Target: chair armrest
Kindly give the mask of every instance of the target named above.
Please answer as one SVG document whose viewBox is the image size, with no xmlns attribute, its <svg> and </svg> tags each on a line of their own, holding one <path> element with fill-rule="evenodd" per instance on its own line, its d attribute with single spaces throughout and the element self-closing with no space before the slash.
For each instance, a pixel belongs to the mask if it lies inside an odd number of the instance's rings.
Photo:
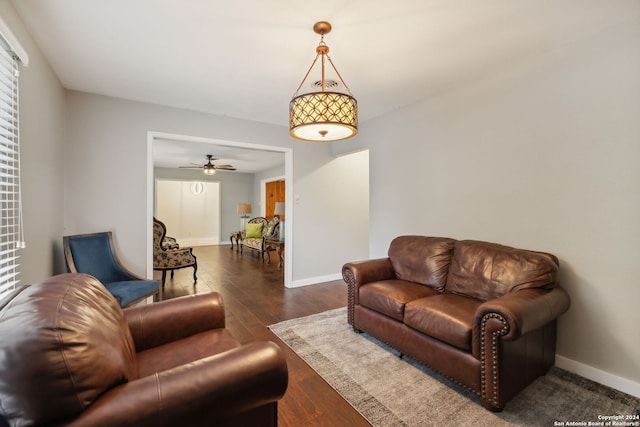
<svg viewBox="0 0 640 427">
<path fill-rule="evenodd" d="M 127 426 L 151 425 L 160 427 L 182 425 L 198 426 L 203 425 L 216 425 L 216 422 L 276 401 L 284 395 L 288 384 L 288 375 L 285 357 L 279 346 L 272 342 L 255 342 L 231 350 L 124 384 L 114 388 L 103 395 L 76 419 L 68 425 L 76 427 Z"/>
<path fill-rule="evenodd" d="M 520 336 L 547 324 L 555 319 L 568 310 L 570 303 L 570 299 L 564 288 L 556 287 L 550 290 L 542 289 L 525 289 L 508 294 L 496 299 L 487 301 L 480 305 L 475 314 L 473 325 L 473 337 L 481 337 L 483 325 L 490 317 L 499 318 L 503 321 L 506 329 L 499 334 L 506 340 L 515 340 Z"/>
<path fill-rule="evenodd" d="M 189 266 L 195 263 L 196 259 L 192 252 L 193 248 L 191 247 L 184 247 L 176 249 L 170 249 L 159 251 L 154 254 L 154 267 L 167 268 L 171 268 L 173 267 L 178 268 L 182 266 Z"/>
<path fill-rule="evenodd" d="M 221 294 L 213 293 L 185 296 L 152 304 L 127 308 L 123 310 L 136 346 L 136 351 L 141 351 L 196 334 L 207 330 L 225 328 L 225 314 Z"/>
<path fill-rule="evenodd" d="M 365 261 L 350 262 L 343 265 L 342 272 L 343 279 L 346 283 L 356 288 L 366 283 L 383 280 L 395 279 L 396 275 L 389 258 L 378 258 L 380 259 L 364 260 Z"/>
<path fill-rule="evenodd" d="M 369 260 L 350 262 L 343 265 L 342 274 L 343 279 L 347 284 L 347 302 L 348 312 L 347 317 L 348 323 L 356 329 L 355 322 L 355 307 L 359 302 L 359 295 L 358 288 L 363 285 L 370 282 L 397 278 L 395 272 L 389 258 L 370 259 Z"/>
</svg>

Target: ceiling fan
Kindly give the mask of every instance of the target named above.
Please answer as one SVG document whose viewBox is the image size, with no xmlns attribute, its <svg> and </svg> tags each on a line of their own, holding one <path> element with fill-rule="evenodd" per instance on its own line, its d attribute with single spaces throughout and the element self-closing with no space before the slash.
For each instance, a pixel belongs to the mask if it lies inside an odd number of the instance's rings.
<svg viewBox="0 0 640 427">
<path fill-rule="evenodd" d="M 203 169 L 204 174 L 211 175 L 215 174 L 215 170 L 226 170 L 233 171 L 237 169 L 231 165 L 215 165 L 211 162 L 218 159 L 213 157 L 213 155 L 206 155 L 208 161 L 202 166 L 194 163 L 191 164 L 195 166 L 180 166 L 180 168 L 197 169 Z"/>
</svg>

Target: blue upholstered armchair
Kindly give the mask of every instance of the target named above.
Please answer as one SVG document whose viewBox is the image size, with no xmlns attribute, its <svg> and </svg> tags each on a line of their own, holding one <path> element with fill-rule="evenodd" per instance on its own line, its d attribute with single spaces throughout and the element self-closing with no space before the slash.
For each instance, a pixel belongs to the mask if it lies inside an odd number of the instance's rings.
<svg viewBox="0 0 640 427">
<path fill-rule="evenodd" d="M 119 260 L 114 250 L 112 232 L 101 232 L 97 233 L 68 236 L 63 237 L 64 252 L 68 270 L 72 273 L 84 273 L 96 277 L 118 301 L 121 307 L 126 307 L 152 296 L 156 302 L 162 299 L 162 290 L 157 280 L 147 280 L 136 275 L 128 270 Z"/>
</svg>

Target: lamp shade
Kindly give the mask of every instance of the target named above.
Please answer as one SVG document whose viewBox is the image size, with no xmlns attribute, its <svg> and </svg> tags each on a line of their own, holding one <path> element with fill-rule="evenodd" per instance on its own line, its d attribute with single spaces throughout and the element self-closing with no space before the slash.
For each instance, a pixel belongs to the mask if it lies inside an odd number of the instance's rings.
<svg viewBox="0 0 640 427">
<path fill-rule="evenodd" d="M 285 203 L 283 202 L 276 202 L 275 205 L 274 211 L 274 215 L 284 215 L 285 213 Z"/>
<path fill-rule="evenodd" d="M 239 203 L 237 206 L 237 213 L 242 214 L 250 214 L 252 211 L 252 205 L 249 203 Z"/>
<path fill-rule="evenodd" d="M 332 92 L 315 92 L 297 96 L 290 101 L 290 135 L 296 138 L 309 141 L 333 141 L 349 138 L 357 134 L 358 118 L 357 100 L 352 96 L 344 93 Z"/>
</svg>

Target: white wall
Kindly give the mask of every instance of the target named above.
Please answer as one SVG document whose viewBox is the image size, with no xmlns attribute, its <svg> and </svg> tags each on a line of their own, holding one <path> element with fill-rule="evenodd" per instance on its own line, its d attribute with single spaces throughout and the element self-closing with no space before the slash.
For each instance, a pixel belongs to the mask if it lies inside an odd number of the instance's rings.
<svg viewBox="0 0 640 427">
<path fill-rule="evenodd" d="M 369 146 L 371 163 L 371 257 L 385 256 L 391 238 L 406 233 L 486 240 L 513 246 L 553 252 L 561 259 L 561 282 L 571 296 L 572 307 L 560 320 L 557 352 L 560 365 L 639 395 L 640 391 L 640 311 L 637 306 L 640 299 L 640 219 L 640 22 L 636 19 L 571 43 L 559 44 L 556 51 L 542 52 L 525 62 L 511 64 L 502 74 L 361 125 L 360 139 L 339 149 Z"/>
<path fill-rule="evenodd" d="M 28 67 L 21 67 L 19 81 L 21 165 L 22 196 L 25 232 L 27 247 L 20 251 L 20 271 L 19 278 L 22 284 L 29 284 L 42 280 L 51 275 L 64 272 L 65 267 L 62 249 L 62 234 L 64 194 L 63 188 L 64 160 L 63 150 L 65 115 L 65 92 L 59 81 L 26 30 L 22 22 L 9 1 L 1 1 L 0 6 L 0 16 L 28 53 L 30 62 Z"/>
<path fill-rule="evenodd" d="M 355 153 L 336 158 L 322 158 L 318 156 L 308 160 L 309 173 L 299 177 L 293 192 L 294 220 L 294 230 L 296 241 L 309 241 L 306 251 L 293 253 L 295 270 L 304 271 L 311 282 L 340 279 L 341 269 L 345 262 L 366 259 L 368 255 L 369 229 L 369 155 L 367 151 Z M 297 220 L 299 216 L 305 217 L 305 225 L 300 225 Z M 336 273 L 327 275 L 326 265 L 332 265 L 329 270 Z M 299 191 L 298 184 L 303 187 L 305 191 Z M 305 284 L 306 280 L 300 280 L 298 284 Z"/>
<path fill-rule="evenodd" d="M 167 235 L 173 237 L 182 246 L 193 246 L 216 245 L 220 243 L 220 183 L 216 182 L 197 180 L 191 181 L 179 180 L 157 179 L 155 183 L 155 217 L 162 221 L 167 229 Z"/>
<path fill-rule="evenodd" d="M 64 152 L 68 163 L 64 184 L 66 197 L 64 217 L 65 232 L 72 234 L 104 230 L 114 230 L 116 248 L 129 268 L 143 275 L 148 269 L 151 249 L 146 240 L 150 220 L 146 214 L 147 190 L 148 131 L 163 132 L 266 146 L 293 148 L 293 190 L 302 196 L 303 205 L 293 207 L 294 229 L 290 237 L 293 269 L 291 282 L 298 284 L 312 283 L 315 277 L 339 277 L 342 263 L 362 254 L 334 251 L 342 238 L 347 242 L 347 247 L 352 247 L 351 240 L 366 240 L 366 236 L 352 235 L 358 218 L 344 215 L 331 201 L 336 196 L 327 191 L 316 191 L 317 188 L 333 188 L 335 193 L 343 187 L 343 179 L 340 175 L 318 171 L 335 160 L 328 144 L 312 144 L 299 141 L 289 137 L 287 126 L 277 126 L 83 93 L 68 91 L 67 96 L 67 138 Z M 334 238 L 319 242 L 313 230 L 331 231 Z M 313 206 L 313 212 L 307 211 L 306 206 Z"/>
</svg>

